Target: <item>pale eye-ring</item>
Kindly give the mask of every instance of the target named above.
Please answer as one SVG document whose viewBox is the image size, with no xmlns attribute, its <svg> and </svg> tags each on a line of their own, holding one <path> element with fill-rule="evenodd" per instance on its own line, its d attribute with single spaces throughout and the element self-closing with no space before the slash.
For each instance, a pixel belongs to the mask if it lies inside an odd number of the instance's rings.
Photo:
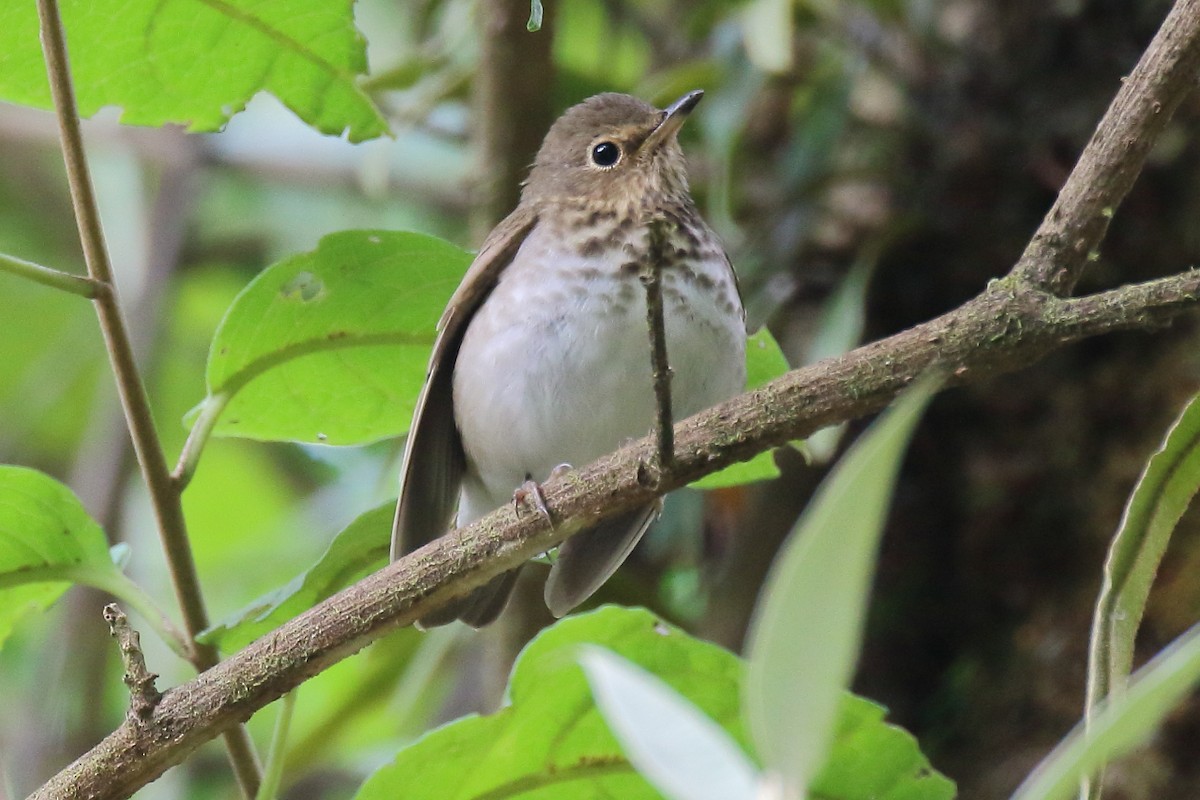
<svg viewBox="0 0 1200 800">
<path fill-rule="evenodd" d="M 610 140 L 603 140 L 594 144 L 589 151 L 589 157 L 593 165 L 605 169 L 613 167 L 620 159 L 622 154 L 620 146 Z"/>
</svg>

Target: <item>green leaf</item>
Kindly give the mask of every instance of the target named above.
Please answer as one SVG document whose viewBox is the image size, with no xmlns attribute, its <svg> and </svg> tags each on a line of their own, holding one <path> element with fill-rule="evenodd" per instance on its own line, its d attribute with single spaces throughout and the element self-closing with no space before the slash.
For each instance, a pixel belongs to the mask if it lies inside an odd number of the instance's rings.
<svg viewBox="0 0 1200 800">
<path fill-rule="evenodd" d="M 1188 405 L 1168 432 L 1162 446 L 1149 460 L 1126 506 L 1121 523 L 1110 545 L 1101 589 L 1094 615 L 1090 640 L 1087 703 L 1088 710 L 1115 691 L 1120 691 L 1132 667 L 1135 638 L 1157 570 L 1176 525 L 1200 487 L 1200 396 L 1196 396 Z"/>
<path fill-rule="evenodd" d="M 618 797 L 627 800 L 662 797 L 634 768 L 596 707 L 578 659 L 581 645 L 598 645 L 647 671 L 724 730 L 741 752 L 749 752 L 747 735 L 738 704 L 745 663 L 732 653 L 679 631 L 646 611 L 609 606 L 564 619 L 539 634 L 518 657 L 509 686 L 507 705 L 492 716 L 468 716 L 427 734 L 368 779 L 356 797 L 360 800 L 404 800 L 518 797 L 540 800 L 582 800 Z M 844 694 L 830 765 L 813 786 L 819 796 L 844 800 L 951 800 L 954 785 L 931 769 L 908 733 L 881 722 L 883 709 L 865 700 Z"/>
<path fill-rule="evenodd" d="M 1110 546 L 1092 633 L 1090 695 L 1097 702 L 1129 674 L 1132 666 L 1134 641 L 1155 575 L 1173 530 L 1200 486 L 1200 395 L 1191 401 L 1171 428 L 1159 450 L 1150 458 L 1127 504 L 1119 527 Z"/>
<path fill-rule="evenodd" d="M 106 105 L 123 108 L 122 122 L 139 125 L 183 124 L 193 131 L 217 131 L 260 90 L 271 92 L 308 124 L 326 134 L 347 135 L 352 142 L 375 138 L 388 130 L 380 113 L 356 82 L 367 69 L 364 41 L 354 25 L 353 0 L 62 0 L 61 5 L 80 113 L 88 117 Z M 39 43 L 37 13 L 33 2 L 0 3 L 0 99 L 42 108 L 52 107 Z"/>
<path fill-rule="evenodd" d="M 390 501 L 360 515 L 337 535 L 315 565 L 282 587 L 261 597 L 220 623 L 202 632 L 197 638 L 201 643 L 217 645 L 224 652 L 235 651 L 344 588 L 387 564 L 394 502 Z"/>
<path fill-rule="evenodd" d="M 828 756 L 841 696 L 854 673 L 878 543 L 903 451 L 920 415 L 936 387 L 929 379 L 913 387 L 872 425 L 824 481 L 775 561 L 757 606 L 748 637 L 749 666 L 743 694 L 748 722 L 766 767 L 781 774 L 787 790 L 801 797 Z"/>
<path fill-rule="evenodd" d="M 264 440 L 286 440 L 334 444 L 360 444 L 406 432 L 425 373 L 438 318 L 472 258 L 468 253 L 432 236 L 384 231 L 345 231 L 323 238 L 315 251 L 294 256 L 267 268 L 235 299 L 214 337 L 207 368 L 208 396 L 198 409 L 201 424 L 215 423 L 214 434 Z"/>
<path fill-rule="evenodd" d="M 724 730 L 668 686 L 644 670 L 601 648 L 587 645 L 580 659 L 598 706 L 632 763 L 664 796 L 673 800 L 755 800 L 759 793 L 757 768 Z"/>
<path fill-rule="evenodd" d="M 1126 692 L 1099 704 L 1089 723 L 1078 725 L 1031 774 L 1013 796 L 1011 800 L 1055 800 L 1072 796 L 1078 787 L 1079 781 L 1147 738 L 1169 712 L 1200 680 L 1200 626 L 1194 626 L 1135 674 Z"/>
<path fill-rule="evenodd" d="M 82 505 L 69 489 L 43 473 L 22 467 L 0 465 L 0 644 L 6 639 L 15 623 L 25 614 L 48 607 L 74 582 L 95 583 L 84 579 L 91 575 L 116 572 L 103 531 L 88 515 Z"/>
<path fill-rule="evenodd" d="M 713 645 L 695 640 L 645 611 L 608 607 L 564 619 L 538 635 L 519 656 L 508 688 L 509 704 L 491 716 L 464 718 L 432 732 L 398 754 L 395 760 L 372 775 L 356 795 L 359 800 L 423 800 L 463 800 L 493 793 L 495 797 L 580 798 L 618 797 L 627 800 L 659 798 L 659 794 L 634 770 L 596 708 L 577 658 L 580 644 L 597 643 L 652 672 L 729 731 L 742 748 L 747 742 L 738 720 L 737 695 L 741 666 L 735 655 Z"/>
<path fill-rule="evenodd" d="M 767 328 L 763 327 L 747 339 L 746 358 L 746 390 L 753 390 L 762 386 L 787 372 L 789 368 L 786 358 L 778 344 Z M 766 451 L 745 462 L 737 463 L 690 484 L 692 488 L 707 490 L 732 486 L 775 478 L 780 474 L 771 451 Z"/>
<path fill-rule="evenodd" d="M 954 782 L 931 768 L 929 760 L 922 754 L 914 737 L 905 730 L 884 722 L 885 709 L 875 702 L 844 692 L 840 701 L 831 754 L 810 788 L 812 798 L 837 798 L 841 800 L 953 800 L 956 794 Z"/>
</svg>

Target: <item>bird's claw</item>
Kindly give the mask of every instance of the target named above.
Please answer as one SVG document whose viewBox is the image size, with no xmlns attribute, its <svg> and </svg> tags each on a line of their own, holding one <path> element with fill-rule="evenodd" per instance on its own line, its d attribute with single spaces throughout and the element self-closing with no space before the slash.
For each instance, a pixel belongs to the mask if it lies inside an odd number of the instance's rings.
<svg viewBox="0 0 1200 800">
<path fill-rule="evenodd" d="M 528 479 L 515 490 L 513 495 L 514 511 L 520 519 L 523 507 L 531 505 L 552 529 L 554 524 L 545 500 L 541 485 L 532 479 Z M 551 472 L 547 480 L 555 480 L 568 472 L 573 468 L 568 464 L 559 464 Z"/>
</svg>

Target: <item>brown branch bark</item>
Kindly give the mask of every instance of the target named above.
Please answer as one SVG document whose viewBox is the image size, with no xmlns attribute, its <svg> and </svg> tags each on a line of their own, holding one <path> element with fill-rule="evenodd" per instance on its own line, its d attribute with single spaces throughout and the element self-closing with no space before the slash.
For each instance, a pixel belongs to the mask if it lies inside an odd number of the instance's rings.
<svg viewBox="0 0 1200 800">
<path fill-rule="evenodd" d="M 1047 216 L 1021 256 L 1015 271 L 1025 281 L 1061 296 L 1068 295 L 1098 248 L 1116 209 L 1134 183 L 1151 148 L 1200 75 L 1200 48 L 1196 44 L 1196 30 L 1200 16 L 1200 0 L 1178 0 L 1132 72 L 1126 77 Z"/>
<path fill-rule="evenodd" d="M 557 527 L 551 531 L 537 514 L 518 519 L 508 506 L 467 528 L 447 535 L 325 601 L 186 684 L 167 692 L 146 725 L 135 726 L 128 722 L 33 794 L 34 798 L 124 798 L 202 745 L 307 679 L 378 638 L 551 547 L 600 516 L 624 511 L 723 467 L 832 424 L 879 410 L 916 377 L 932 367 L 946 371 L 951 385 L 978 380 L 1020 368 L 1071 342 L 1112 331 L 1150 329 L 1200 305 L 1200 270 L 1076 299 L 1058 297 L 1072 286 L 1105 233 L 1110 215 L 1123 199 L 1166 118 L 1195 83 L 1200 57 L 1200 0 L 1180 0 L 1105 117 L 1060 196 L 1009 277 L 992 283 L 981 295 L 950 313 L 837 358 L 793 371 L 770 384 L 679 423 L 675 428 L 675 464 L 653 488 L 640 482 L 638 465 L 653 460 L 657 442 L 652 435 L 542 487 Z"/>
</svg>

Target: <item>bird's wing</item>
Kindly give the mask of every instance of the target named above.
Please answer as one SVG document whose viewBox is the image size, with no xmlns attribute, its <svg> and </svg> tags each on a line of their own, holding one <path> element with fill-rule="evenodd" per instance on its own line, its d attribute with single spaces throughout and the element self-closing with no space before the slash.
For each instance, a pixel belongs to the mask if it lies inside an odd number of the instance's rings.
<svg viewBox="0 0 1200 800">
<path fill-rule="evenodd" d="M 595 592 L 620 566 L 632 551 L 661 509 L 661 502 L 656 502 L 601 521 L 593 528 L 574 534 L 559 546 L 557 558 L 552 567 L 545 586 L 545 601 L 552 614 L 557 618 L 563 617 Z"/>
<path fill-rule="evenodd" d="M 450 528 L 457 503 L 466 460 L 454 418 L 452 387 L 454 365 L 468 323 L 489 294 L 538 219 L 535 210 L 527 206 L 518 208 L 493 229 L 448 304 L 439 324 L 425 383 L 418 398 L 402 461 L 400 487 L 391 543 L 391 559 L 395 560 L 443 534 Z"/>
</svg>

